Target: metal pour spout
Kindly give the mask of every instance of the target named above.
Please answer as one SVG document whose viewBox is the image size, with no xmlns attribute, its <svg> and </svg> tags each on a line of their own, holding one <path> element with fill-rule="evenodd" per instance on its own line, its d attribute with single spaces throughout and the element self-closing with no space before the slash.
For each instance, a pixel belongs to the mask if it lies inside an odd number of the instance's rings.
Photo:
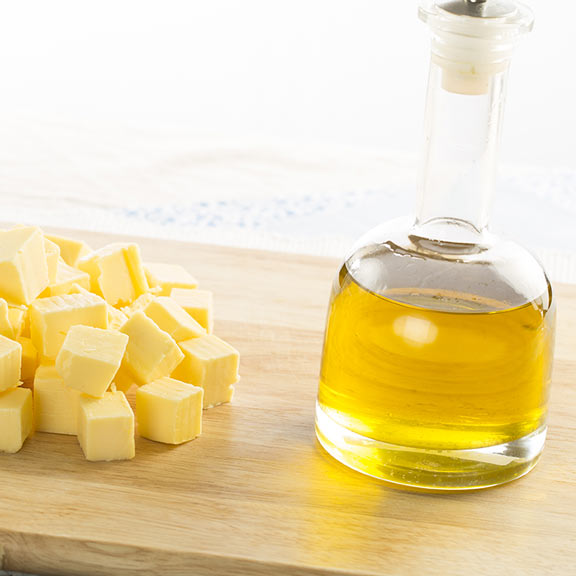
<svg viewBox="0 0 576 576">
<path fill-rule="evenodd" d="M 515 14 L 516 10 L 514 3 L 506 0 L 447 0 L 447 1 L 439 3 L 439 7 L 445 11 L 452 14 L 462 16 L 467 16 L 477 18 L 503 18 L 511 16 Z"/>
</svg>

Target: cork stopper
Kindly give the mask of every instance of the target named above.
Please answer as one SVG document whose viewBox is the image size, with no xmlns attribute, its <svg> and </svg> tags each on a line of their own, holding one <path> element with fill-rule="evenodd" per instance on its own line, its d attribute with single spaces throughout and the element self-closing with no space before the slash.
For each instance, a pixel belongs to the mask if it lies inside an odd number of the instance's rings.
<svg viewBox="0 0 576 576">
<path fill-rule="evenodd" d="M 532 29 L 533 17 L 531 11 L 522 4 L 513 0 L 426 0 L 420 7 L 420 18 L 430 26 L 433 35 L 432 50 L 432 60 L 443 69 L 442 87 L 449 92 L 468 95 L 479 95 L 487 93 L 493 76 L 507 69 L 518 38 Z"/>
</svg>

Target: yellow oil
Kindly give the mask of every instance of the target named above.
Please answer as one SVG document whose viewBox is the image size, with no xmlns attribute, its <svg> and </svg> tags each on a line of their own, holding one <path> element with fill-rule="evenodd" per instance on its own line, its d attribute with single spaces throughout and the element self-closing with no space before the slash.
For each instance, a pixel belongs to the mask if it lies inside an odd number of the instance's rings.
<svg viewBox="0 0 576 576">
<path fill-rule="evenodd" d="M 397 289 L 378 294 L 362 288 L 343 267 L 331 301 L 326 332 L 318 400 L 320 408 L 337 424 L 366 438 L 391 445 L 426 450 L 471 450 L 513 442 L 544 427 L 552 361 L 553 337 L 553 314 L 543 298 L 513 308 L 500 301 L 469 294 L 446 291 L 417 289 Z"/>
</svg>

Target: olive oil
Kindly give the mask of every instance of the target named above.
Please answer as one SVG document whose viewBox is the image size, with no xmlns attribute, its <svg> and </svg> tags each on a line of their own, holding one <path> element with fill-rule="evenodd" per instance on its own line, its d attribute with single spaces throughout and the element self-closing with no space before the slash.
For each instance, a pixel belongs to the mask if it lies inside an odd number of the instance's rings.
<svg viewBox="0 0 576 576">
<path fill-rule="evenodd" d="M 329 307 L 316 412 L 316 435 L 322 446 L 334 457 L 353 469 L 402 485 L 437 490 L 465 490 L 499 485 L 526 474 L 537 462 L 545 444 L 547 403 L 551 374 L 555 325 L 554 302 L 550 282 L 540 263 L 529 252 L 505 236 L 500 238 L 488 228 L 509 63 L 518 39 L 532 28 L 533 14 L 517 1 L 422 0 L 419 15 L 433 34 L 424 128 L 425 135 L 418 189 L 419 199 L 415 217 L 386 221 L 358 239 L 336 279 Z M 515 218 L 522 209 L 508 214 Z"/>
<path fill-rule="evenodd" d="M 353 466 L 367 473 L 394 480 L 394 467 L 410 466 L 413 470 L 409 482 L 404 476 L 402 483 L 426 486 L 435 467 L 444 467 L 448 457 L 453 476 L 466 476 L 466 469 L 474 468 L 472 485 L 465 484 L 459 488 L 498 482 L 480 478 L 477 464 L 489 466 L 491 448 L 515 443 L 533 434 L 544 435 L 553 346 L 553 311 L 548 294 L 519 306 L 509 307 L 506 303 L 472 294 L 444 290 L 416 288 L 389 289 L 380 294 L 366 289 L 356 281 L 344 266 L 337 278 L 329 309 L 318 399 L 319 418 L 360 439 L 367 438 L 384 447 L 360 458 Z M 515 463 L 513 454 L 499 458 L 494 471 L 485 470 L 490 477 Z M 400 453 L 410 462 L 403 464 L 397 460 Z M 337 450 L 355 450 L 349 446 L 339 446 Z M 522 473 L 519 469 L 508 471 L 514 476 Z M 434 463 L 434 454 L 443 461 Z M 416 462 L 419 453 L 422 469 Z"/>
</svg>

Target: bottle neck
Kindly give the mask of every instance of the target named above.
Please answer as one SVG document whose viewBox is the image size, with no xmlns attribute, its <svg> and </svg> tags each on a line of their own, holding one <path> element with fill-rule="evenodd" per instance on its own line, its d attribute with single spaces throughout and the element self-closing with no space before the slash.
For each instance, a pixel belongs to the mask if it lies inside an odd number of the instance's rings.
<svg viewBox="0 0 576 576">
<path fill-rule="evenodd" d="M 503 65 L 501 70 L 486 76 L 483 82 L 467 83 L 466 76 L 451 74 L 433 60 L 431 64 L 427 98 L 425 128 L 425 145 L 420 186 L 420 198 L 416 221 L 416 226 L 421 236 L 448 241 L 466 241 L 464 237 L 481 233 L 488 225 L 495 180 L 496 160 L 500 135 L 508 65 Z"/>
</svg>

